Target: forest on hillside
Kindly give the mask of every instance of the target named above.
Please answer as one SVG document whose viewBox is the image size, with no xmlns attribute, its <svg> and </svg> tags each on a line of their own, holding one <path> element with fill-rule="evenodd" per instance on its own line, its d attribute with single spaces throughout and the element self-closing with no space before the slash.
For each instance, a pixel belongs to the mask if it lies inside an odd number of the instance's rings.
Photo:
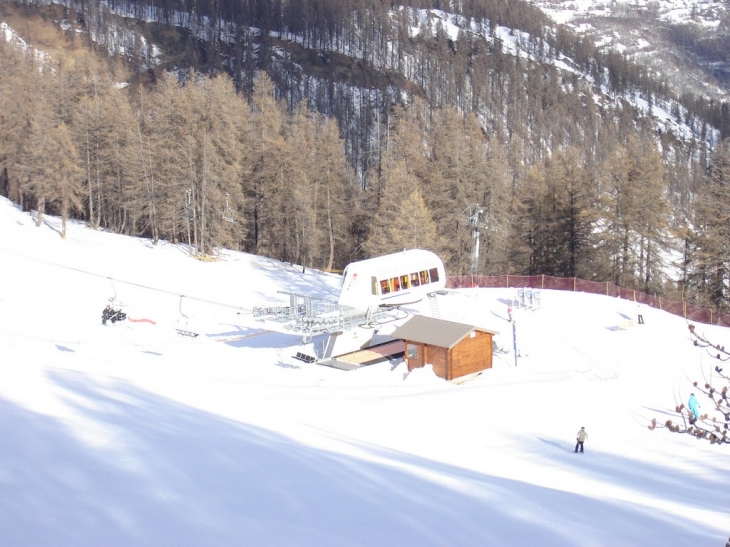
<svg viewBox="0 0 730 547">
<path fill-rule="evenodd" d="M 0 192 L 42 218 L 44 211 L 85 220 L 92 226 L 131 235 L 188 243 L 198 256 L 212 256 L 217 248 L 228 247 L 321 269 L 339 269 L 354 259 L 412 247 L 430 248 L 442 256 L 450 275 L 470 273 L 472 233 L 465 213 L 477 204 L 484 212 L 479 273 L 547 274 L 597 280 L 725 309 L 730 272 L 726 239 L 730 151 L 726 140 L 709 149 L 706 134 L 723 132 L 724 108 L 690 97 L 673 113 L 696 129 L 697 138 L 688 139 L 656 130 L 627 100 L 602 101 L 580 74 L 558 70 L 554 64 L 503 53 L 500 42 L 461 32 L 455 42 L 436 27 L 429 33 L 393 35 L 392 14 L 403 15 L 405 29 L 413 12 L 377 2 L 238 2 L 234 4 L 157 5 L 162 17 L 178 18 L 182 7 L 197 18 L 208 17 L 219 36 L 232 16 L 237 36 L 249 28 L 250 52 L 238 42 L 241 58 L 231 76 L 211 70 L 160 71 L 148 86 L 120 87 L 107 62 L 84 43 L 74 40 L 66 52 L 49 61 L 0 43 L 0 133 Z M 486 29 L 520 20 L 524 50 L 539 51 L 545 62 L 570 48 L 574 60 L 612 89 L 658 101 L 667 90 L 621 56 L 600 56 L 587 45 L 551 27 L 525 3 L 475 1 L 458 3 L 459 11 Z M 309 48 L 317 51 L 321 63 L 343 63 L 341 50 L 362 61 L 358 76 L 375 78 L 357 94 L 345 74 L 298 62 Z M 92 25 L 92 3 L 74 4 L 75 18 Z M 116 8 L 143 10 L 144 4 L 111 3 Z M 275 6 L 283 13 L 299 5 L 300 12 L 277 18 Z M 452 3 L 428 2 L 428 6 L 455 9 Z M 251 22 L 268 32 L 250 33 Z M 679 274 L 669 276 L 670 258 Z"/>
</svg>

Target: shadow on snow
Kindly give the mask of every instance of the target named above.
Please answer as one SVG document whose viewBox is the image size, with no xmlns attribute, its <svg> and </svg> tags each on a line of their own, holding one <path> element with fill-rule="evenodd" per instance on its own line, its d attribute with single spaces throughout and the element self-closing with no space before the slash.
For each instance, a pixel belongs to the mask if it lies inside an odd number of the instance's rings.
<svg viewBox="0 0 730 547">
<path fill-rule="evenodd" d="M 615 531 L 615 544 L 629 544 L 644 537 L 648 528 L 657 544 L 688 544 L 704 538 L 701 531 L 662 513 L 611 500 L 597 499 L 485 474 L 325 433 L 364 456 L 350 456 L 304 445 L 286 436 L 189 407 L 145 391 L 123 380 L 105 384 L 76 373 L 51 372 L 48 377 L 56 384 L 64 404 L 77 418 L 60 420 L 22 408 L 0 398 L 0 435 L 8 441 L 0 456 L 0 478 L 4 493 L 0 507 L 0 543 L 11 545 L 255 545 L 509 545 L 533 544 L 537 537 L 541 545 L 581 545 L 608 522 Z M 586 471 L 627 485 L 632 479 L 625 461 L 615 459 Z M 697 481 L 695 506 L 703 507 L 701 491 L 711 486 L 696 476 L 657 477 L 663 495 L 672 498 L 672 481 Z M 639 474 L 656 472 L 638 467 Z"/>
</svg>

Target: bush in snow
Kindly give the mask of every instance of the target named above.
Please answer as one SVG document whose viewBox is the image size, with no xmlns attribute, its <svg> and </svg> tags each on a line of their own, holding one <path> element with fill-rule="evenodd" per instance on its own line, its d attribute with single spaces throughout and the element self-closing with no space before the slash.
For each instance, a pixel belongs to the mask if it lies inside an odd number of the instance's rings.
<svg viewBox="0 0 730 547">
<path fill-rule="evenodd" d="M 708 403 L 706 407 L 711 409 L 708 413 L 700 414 L 698 419 L 682 402 L 675 409 L 679 419 L 676 423 L 671 420 L 667 420 L 664 425 L 670 432 L 690 434 L 699 439 L 706 440 L 713 444 L 730 443 L 730 404 L 729 398 L 730 378 L 720 365 L 715 365 L 713 377 L 702 382 L 692 382 L 697 394 L 703 396 Z M 696 332 L 694 325 L 690 324 L 689 329 L 693 343 L 696 347 L 705 348 L 712 357 L 721 362 L 730 361 L 730 353 L 721 345 L 712 343 L 705 337 Z M 655 418 L 648 428 L 652 430 L 658 426 Z"/>
</svg>

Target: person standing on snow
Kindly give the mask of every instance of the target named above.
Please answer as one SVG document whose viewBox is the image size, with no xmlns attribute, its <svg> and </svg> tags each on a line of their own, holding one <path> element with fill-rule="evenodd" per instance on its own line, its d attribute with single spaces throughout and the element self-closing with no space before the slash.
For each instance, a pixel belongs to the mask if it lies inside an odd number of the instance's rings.
<svg viewBox="0 0 730 547">
<path fill-rule="evenodd" d="M 690 396 L 688 404 L 689 408 L 693 415 L 695 420 L 700 419 L 699 408 L 699 404 L 693 392 Z"/>
<path fill-rule="evenodd" d="M 580 452 L 583 453 L 584 451 L 584 442 L 588 436 L 586 432 L 584 427 L 581 428 L 577 435 L 577 441 L 574 452 L 577 453 L 580 447 Z"/>
</svg>

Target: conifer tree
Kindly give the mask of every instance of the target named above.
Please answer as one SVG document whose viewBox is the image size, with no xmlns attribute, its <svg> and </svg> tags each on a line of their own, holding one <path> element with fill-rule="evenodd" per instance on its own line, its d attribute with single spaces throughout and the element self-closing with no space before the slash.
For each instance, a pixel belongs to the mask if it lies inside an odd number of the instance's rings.
<svg viewBox="0 0 730 547">
<path fill-rule="evenodd" d="M 730 280 L 730 198 L 730 139 L 720 143 L 713 155 L 709 176 L 699 190 L 695 205 L 694 228 L 690 240 L 692 251 L 692 260 L 690 264 L 689 285 L 699 293 L 699 303 L 723 310 L 728 310 L 728 284 Z"/>
<path fill-rule="evenodd" d="M 246 140 L 249 162 L 247 179 L 245 183 L 246 201 L 246 214 L 251 224 L 249 234 L 247 250 L 254 253 L 272 256 L 277 245 L 276 234 L 278 229 L 277 222 L 282 220 L 280 203 L 287 198 L 285 193 L 277 191 L 285 184 L 283 166 L 285 147 L 284 133 L 285 115 L 281 107 L 275 100 L 273 81 L 263 72 L 256 78 L 252 100 L 252 122 Z"/>
<path fill-rule="evenodd" d="M 589 172 L 584 168 L 578 150 L 572 149 L 565 152 L 556 152 L 546 163 L 546 179 L 553 207 L 550 228 L 556 244 L 553 275 L 568 277 L 582 276 L 588 278 L 592 277 L 592 271 L 594 240 L 593 235 L 597 220 L 592 179 Z"/>
<path fill-rule="evenodd" d="M 39 116 L 32 122 L 29 141 L 24 160 L 27 177 L 22 188 L 35 197 L 37 206 L 36 226 L 41 226 L 46 208 L 51 206 L 60 213 L 62 222 L 60 235 L 65 239 L 67 222 L 71 208 L 82 209 L 82 171 L 78 165 L 77 153 L 71 138 L 70 132 L 63 121 L 54 126 L 47 117 Z"/>
<path fill-rule="evenodd" d="M 348 213 L 354 188 L 350 183 L 344 149 L 335 121 L 309 112 L 309 116 L 313 118 L 311 129 L 313 140 L 310 152 L 312 156 L 310 177 L 313 200 L 313 227 L 318 235 L 313 256 L 317 260 L 314 264 L 325 269 L 334 269 L 336 259 L 343 260 L 351 253 L 347 251 L 348 227 Z"/>
<path fill-rule="evenodd" d="M 93 229 L 101 226 L 107 186 L 112 186 L 115 178 L 119 175 L 118 162 L 119 156 L 115 154 L 119 136 L 124 135 L 126 126 L 113 121 L 122 113 L 131 114 L 127 101 L 118 100 L 119 92 L 110 81 L 95 73 L 91 78 L 90 93 L 81 97 L 75 104 L 72 116 L 74 140 L 79 153 L 80 164 L 83 165 L 86 188 L 86 199 L 89 224 Z"/>
<path fill-rule="evenodd" d="M 0 193 L 22 206 L 23 210 L 28 210 L 32 205 L 21 189 L 21 181 L 27 178 L 24 169 L 23 159 L 28 142 L 28 136 L 38 101 L 42 99 L 43 77 L 32 56 L 25 57 L 10 49 L 10 46 L 0 40 L 0 61 L 3 67 L 3 75 L 0 79 L 0 149 Z"/>
<path fill-rule="evenodd" d="M 602 205 L 602 232 L 597 251 L 603 255 L 604 270 L 600 273 L 620 286 L 638 288 L 647 292 L 657 292 L 663 283 L 663 257 L 667 249 L 668 203 L 665 190 L 661 160 L 652 142 L 631 135 L 623 145 L 617 145 L 612 156 L 601 167 L 600 198 Z"/>
<path fill-rule="evenodd" d="M 103 161 L 103 186 L 96 191 L 97 204 L 94 210 L 98 216 L 100 224 L 120 233 L 132 233 L 133 226 L 131 219 L 132 214 L 129 201 L 130 185 L 125 168 L 127 161 L 136 117 L 127 94 L 113 86 L 110 95 L 106 98 L 106 106 L 101 108 L 104 114 L 104 123 L 108 124 L 108 130 L 104 135 L 104 142 L 106 150 L 99 156 Z"/>
<path fill-rule="evenodd" d="M 469 206 L 478 206 L 483 212 L 479 273 L 500 271 L 506 264 L 509 205 L 506 163 L 501 145 L 497 141 L 487 138 L 477 118 L 470 114 L 464 115 L 451 108 L 444 108 L 435 113 L 427 172 L 428 204 L 435 218 L 439 219 L 438 228 L 440 236 L 447 246 L 443 258 L 450 272 L 468 273 L 471 267 L 472 243 L 471 232 L 462 214 Z"/>
<path fill-rule="evenodd" d="M 270 214 L 276 219 L 270 229 L 275 235 L 276 244 L 272 248 L 272 254 L 280 259 L 301 264 L 305 267 L 310 266 L 320 244 L 322 234 L 316 225 L 315 212 L 317 196 L 317 188 L 312 179 L 316 168 L 314 160 L 314 125 L 305 104 L 298 111 L 285 117 L 286 122 L 282 130 L 281 148 L 273 152 L 280 154 L 280 160 L 272 187 L 276 196 L 272 196 Z"/>
<path fill-rule="evenodd" d="M 164 215 L 170 219 L 179 216 L 189 220 L 188 213 L 194 214 L 193 210 L 187 208 L 184 180 L 179 162 L 174 162 L 171 158 L 175 151 L 179 139 L 175 132 L 175 115 L 172 98 L 177 84 L 169 77 L 164 75 L 152 93 L 141 88 L 137 97 L 136 115 L 129 127 L 129 143 L 124 168 L 126 177 L 129 182 L 129 204 L 134 228 L 133 233 L 150 237 L 155 245 L 164 235 Z M 165 199 L 167 182 L 174 184 L 178 195 Z M 165 206 L 172 209 L 167 215 L 162 213 Z M 169 237 L 176 241 L 172 232 Z"/>
<path fill-rule="evenodd" d="M 551 234 L 548 226 L 549 222 L 549 206 L 543 198 L 549 193 L 544 170 L 538 166 L 534 166 L 527 174 L 523 182 L 518 188 L 515 198 L 515 213 L 516 219 L 512 227 L 513 244 L 510 250 L 510 261 L 516 268 L 516 272 L 531 275 L 549 273 L 552 262 L 550 255 L 553 248 L 549 241 Z"/>
<path fill-rule="evenodd" d="M 438 253 L 442 253 L 443 243 L 438 234 L 434 220 L 423 199 L 416 179 L 409 171 L 403 158 L 386 158 L 383 170 L 384 188 L 379 207 L 374 216 L 364 248 L 368 256 L 376 256 L 414 248 L 424 248 Z"/>
<path fill-rule="evenodd" d="M 206 256 L 216 248 L 234 242 L 243 232 L 236 226 L 234 211 L 240 206 L 242 199 L 240 188 L 237 184 L 240 167 L 240 151 L 238 137 L 240 129 L 239 111 L 245 106 L 236 94 L 231 79 L 224 75 L 209 78 L 190 72 L 186 85 L 181 88 L 180 108 L 184 147 L 182 153 L 195 207 L 199 213 L 193 220 L 198 252 Z"/>
</svg>

